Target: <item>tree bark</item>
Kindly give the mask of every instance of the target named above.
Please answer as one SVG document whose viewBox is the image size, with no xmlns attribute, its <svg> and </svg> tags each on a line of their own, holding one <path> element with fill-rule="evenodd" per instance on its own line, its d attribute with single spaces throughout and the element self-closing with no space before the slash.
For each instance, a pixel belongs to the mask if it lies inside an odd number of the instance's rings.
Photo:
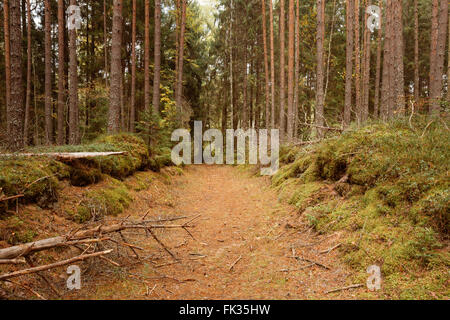
<svg viewBox="0 0 450 320">
<path fill-rule="evenodd" d="M 30 112 L 31 100 L 32 63 L 32 58 L 31 35 L 31 5 L 30 0 L 26 0 L 26 7 L 27 13 L 26 11 L 27 31 L 27 73 L 26 96 L 25 108 L 24 131 L 24 145 L 28 145 L 29 141 Z"/>
<path fill-rule="evenodd" d="M 394 1 L 394 25 L 394 51 L 394 70 L 393 72 L 394 78 L 395 91 L 394 95 L 395 99 L 394 103 L 395 107 L 395 115 L 405 115 L 405 100 L 404 77 L 404 55 L 403 32 L 403 1 Z"/>
<path fill-rule="evenodd" d="M 289 28 L 288 47 L 288 100 L 287 126 L 287 133 L 288 141 L 292 141 L 294 132 L 293 133 L 294 125 L 294 79 L 295 57 L 295 48 L 294 50 L 295 34 L 294 0 L 289 0 L 289 20 L 288 24 Z"/>
<path fill-rule="evenodd" d="M 263 32 L 262 37 L 263 39 L 264 57 L 265 83 L 265 112 L 266 114 L 265 118 L 266 128 L 270 128 L 270 104 L 269 100 L 270 98 L 269 71 L 268 57 L 267 38 L 266 14 L 266 0 L 261 0 L 262 8 L 262 20 Z"/>
<path fill-rule="evenodd" d="M 78 144 L 80 139 L 79 126 L 79 110 L 78 87 L 78 72 L 77 49 L 77 31 L 75 28 L 69 31 L 69 144 Z M 70 0 L 70 5 L 77 5 L 77 0 Z"/>
<path fill-rule="evenodd" d="M 176 103 L 179 119 L 182 119 L 182 107 L 183 85 L 183 79 L 184 57 L 185 36 L 186 20 L 186 0 L 181 0 L 181 21 L 179 41 L 180 41 L 179 46 L 179 53 L 178 55 L 179 59 L 178 66 L 176 98 Z"/>
<path fill-rule="evenodd" d="M 65 115 L 64 117 L 65 103 L 65 38 L 65 30 L 64 7 L 64 0 L 58 0 L 58 104 L 57 137 L 57 142 L 59 145 L 63 145 L 65 141 L 64 127 L 64 123 Z"/>
<path fill-rule="evenodd" d="M 374 106 L 374 115 L 373 115 L 375 119 L 379 117 L 380 115 L 380 96 L 381 74 L 381 65 L 382 43 L 382 24 L 383 26 L 382 17 L 382 13 L 380 17 L 380 29 L 378 30 L 377 43 L 377 49 L 376 72 L 375 89 Z M 382 8 L 383 2 L 381 1 L 380 0 L 379 4 L 381 12 L 382 12 Z"/>
<path fill-rule="evenodd" d="M 113 16 L 111 62 L 111 78 L 110 99 L 110 103 L 108 119 L 108 133 L 113 134 L 118 133 L 120 130 L 121 96 L 122 94 L 121 89 L 122 67 L 121 55 L 122 35 L 122 24 L 123 20 L 122 15 L 122 0 L 113 0 Z"/>
<path fill-rule="evenodd" d="M 298 119 L 299 99 L 299 95 L 300 73 L 300 4 L 299 0 L 296 0 L 296 4 L 295 27 L 295 69 L 294 92 L 294 100 L 293 104 L 294 110 L 294 122 L 293 137 L 296 138 L 298 129 Z"/>
<path fill-rule="evenodd" d="M 269 9 L 270 31 L 270 45 L 271 67 L 271 128 L 275 128 L 276 121 L 275 106 L 275 70 L 274 47 L 274 32 L 273 9 L 273 0 L 269 0 Z"/>
<path fill-rule="evenodd" d="M 11 101 L 11 62 L 10 29 L 10 22 L 9 24 L 10 19 L 9 17 L 10 13 L 9 4 L 10 0 L 4 0 L 3 10 L 4 14 L 4 28 L 5 50 L 5 75 L 6 77 L 5 82 L 6 112 L 6 116 L 7 134 L 9 135 L 11 131 L 10 125 L 11 109 L 10 111 Z"/>
<path fill-rule="evenodd" d="M 316 96 L 316 106 L 315 121 L 317 128 L 317 133 L 319 138 L 323 138 L 325 132 L 320 128 L 324 126 L 324 59 L 324 48 L 325 26 L 325 0 L 317 0 L 317 65 Z"/>
<path fill-rule="evenodd" d="M 370 73 L 371 51 L 371 33 L 369 28 L 364 25 L 364 38 L 363 73 L 362 99 L 361 121 L 364 123 L 368 120 L 369 114 L 369 109 L 370 87 Z M 370 6 L 371 4 L 371 0 L 366 0 L 365 7 Z M 368 21 L 369 16 L 366 12 L 364 21 Z"/>
<path fill-rule="evenodd" d="M 10 131 L 8 132 L 10 148 L 14 151 L 22 149 L 24 145 L 23 137 L 24 129 L 24 101 L 22 75 L 22 41 L 21 18 L 20 0 L 10 0 L 9 4 L 10 24 L 10 46 L 11 78 L 11 85 L 10 104 L 8 120 Z"/>
<path fill-rule="evenodd" d="M 132 5 L 132 42 L 131 65 L 131 74 L 132 72 L 131 86 L 130 111 L 129 128 L 130 132 L 135 133 L 136 109 L 136 27 L 137 9 L 137 5 L 136 0 L 133 0 Z"/>
<path fill-rule="evenodd" d="M 352 92 L 353 70 L 353 62 L 354 40 L 354 32 L 353 28 L 354 20 L 354 0 L 348 0 L 346 10 L 346 70 L 345 95 L 344 118 L 344 126 L 347 128 L 351 121 L 352 103 Z"/>
<path fill-rule="evenodd" d="M 360 11 L 360 0 L 355 0 L 354 28 L 355 44 L 354 42 L 355 50 L 355 89 L 356 93 L 355 98 L 355 106 L 357 118 L 358 123 L 361 123 L 362 110 L 361 91 L 361 65 L 360 42 L 360 19 L 359 15 Z"/>
<path fill-rule="evenodd" d="M 154 47 L 154 70 L 153 93 L 153 111 L 155 115 L 159 115 L 160 105 L 160 88 L 161 66 L 161 0 L 155 0 L 155 24 Z"/>
<path fill-rule="evenodd" d="M 53 142 L 53 120 L 52 115 L 53 111 L 52 109 L 53 105 L 52 96 L 52 50 L 51 27 L 51 7 L 50 0 L 44 0 L 45 8 L 45 72 L 45 124 L 46 144 L 50 146 Z"/>
<path fill-rule="evenodd" d="M 420 76 L 419 51 L 419 19 L 418 0 L 414 0 L 414 40 L 415 44 L 414 49 L 414 94 L 415 104 L 419 103 L 420 95 Z"/>
<path fill-rule="evenodd" d="M 286 118 L 286 112 L 285 107 L 286 109 L 285 92 L 285 4 L 284 0 L 280 0 L 280 24 L 279 28 L 280 36 L 280 67 L 279 65 L 280 71 L 280 90 L 279 94 L 280 104 L 279 108 L 280 108 L 279 122 L 280 132 L 280 137 L 284 138 L 286 126 L 285 124 Z"/>
</svg>

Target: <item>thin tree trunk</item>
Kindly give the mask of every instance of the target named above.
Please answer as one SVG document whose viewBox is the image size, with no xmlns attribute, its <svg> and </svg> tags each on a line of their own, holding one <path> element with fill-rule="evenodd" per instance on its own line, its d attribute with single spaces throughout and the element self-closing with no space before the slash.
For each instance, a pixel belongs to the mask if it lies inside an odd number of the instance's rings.
<svg viewBox="0 0 450 320">
<path fill-rule="evenodd" d="M 104 0 L 103 3 L 103 22 L 104 42 L 104 57 L 105 71 L 104 69 L 105 77 L 105 85 L 108 86 L 108 52 L 107 33 L 107 9 L 106 0 Z"/>
<path fill-rule="evenodd" d="M 405 101 L 404 78 L 404 55 L 403 32 L 403 1 L 395 1 L 394 4 L 394 38 L 395 36 L 394 45 L 394 69 L 393 76 L 394 74 L 395 94 L 395 111 L 396 115 L 405 115 Z"/>
<path fill-rule="evenodd" d="M 414 94 L 415 104 L 419 103 L 420 95 L 420 76 L 419 51 L 419 17 L 418 0 L 414 0 L 414 38 L 415 42 L 414 53 Z"/>
<path fill-rule="evenodd" d="M 121 93 L 122 64 L 121 57 L 122 33 L 122 0 L 113 0 L 113 17 L 111 61 L 111 78 L 110 99 L 110 103 L 108 119 L 108 132 L 111 134 L 118 133 L 120 129 Z"/>
<path fill-rule="evenodd" d="M 299 0 L 296 0 L 296 4 L 295 27 L 295 69 L 294 92 L 294 100 L 293 104 L 294 110 L 294 128 L 293 137 L 296 138 L 298 129 L 298 118 L 299 100 L 300 66 L 300 5 Z"/>
<path fill-rule="evenodd" d="M 24 129 L 24 145 L 28 145 L 29 141 L 29 133 L 30 117 L 31 95 L 32 68 L 32 58 L 31 35 L 31 5 L 30 0 L 27 0 L 26 2 L 27 32 L 27 73 L 26 96 L 25 110 Z"/>
<path fill-rule="evenodd" d="M 360 24 L 359 20 L 360 4 L 360 0 L 355 0 L 355 9 L 354 22 L 355 42 L 354 47 L 355 45 L 355 80 L 356 100 L 355 104 L 356 108 L 357 119 L 358 123 L 361 123 L 362 110 L 361 97 L 361 65 L 360 42 Z"/>
<path fill-rule="evenodd" d="M 274 32 L 273 5 L 273 1 L 269 0 L 269 10 L 270 32 L 270 45 L 271 67 L 271 128 L 275 128 L 276 119 L 275 108 L 275 70 L 274 47 Z"/>
<path fill-rule="evenodd" d="M 363 62 L 364 60 L 363 69 L 362 104 L 361 120 L 363 123 L 367 121 L 369 116 L 369 109 L 370 87 L 370 73 L 371 51 L 371 33 L 369 28 L 365 26 L 364 31 L 364 49 Z M 366 0 L 365 7 L 370 6 L 371 4 L 371 0 Z M 366 13 L 364 21 L 367 21 L 370 15 Z"/>
<path fill-rule="evenodd" d="M 385 36 L 383 52 L 383 78 L 382 83 L 381 102 L 380 115 L 383 120 L 388 120 L 390 116 L 391 110 L 391 105 L 392 101 L 391 96 L 392 87 L 391 85 L 392 55 L 392 46 L 391 17 L 392 13 L 391 12 L 392 8 L 391 1 L 393 0 L 387 0 L 385 12 Z"/>
<path fill-rule="evenodd" d="M 184 53 L 185 32 L 186 22 L 186 0 L 181 0 L 181 18 L 180 39 L 179 50 L 178 77 L 176 96 L 176 103 L 178 114 L 181 120 L 182 114 L 182 107 L 183 85 L 183 75 Z"/>
<path fill-rule="evenodd" d="M 294 79 L 295 57 L 295 51 L 294 47 L 295 43 L 295 28 L 294 5 L 294 0 L 289 0 L 289 20 L 288 24 L 289 28 L 288 35 L 289 33 L 288 42 L 288 99 L 287 127 L 287 133 L 288 141 L 292 141 L 294 133 Z"/>
<path fill-rule="evenodd" d="M 344 126 L 346 127 L 350 124 L 351 120 L 352 102 L 352 92 L 353 70 L 353 62 L 354 40 L 354 32 L 353 28 L 354 22 L 354 0 L 347 0 L 346 17 L 346 58 L 345 95 L 344 118 Z"/>
<path fill-rule="evenodd" d="M 159 115 L 160 103 L 160 88 L 161 66 L 161 0 L 155 0 L 155 24 L 154 47 L 154 70 L 153 93 L 153 111 L 155 115 Z"/>
<path fill-rule="evenodd" d="M 65 42 L 64 38 L 65 32 L 64 5 L 64 0 L 58 0 L 58 100 L 57 141 L 58 145 L 63 145 L 65 140 L 64 127 L 64 123 L 65 115 L 64 117 L 65 103 Z"/>
<path fill-rule="evenodd" d="M 45 8 L 45 124 L 46 144 L 49 145 L 53 143 L 53 129 L 52 108 L 53 104 L 52 99 L 52 54 L 51 27 L 51 7 L 50 0 L 44 0 Z"/>
<path fill-rule="evenodd" d="M 7 134 L 10 135 L 11 129 L 10 124 L 11 124 L 10 120 L 11 112 L 10 108 L 11 104 L 11 62 L 10 29 L 10 17 L 9 19 L 10 13 L 9 4 L 10 0 L 4 0 L 3 13 L 4 11 L 4 27 L 5 49 L 5 71 L 6 77 L 5 81 L 6 109 L 6 116 Z"/>
<path fill-rule="evenodd" d="M 74 27 L 73 29 L 69 30 L 69 144 L 78 144 L 80 139 L 79 124 L 79 110 L 78 87 L 78 72 L 77 49 L 77 31 Z M 70 5 L 77 5 L 77 0 L 70 0 Z"/>
<path fill-rule="evenodd" d="M 137 8 L 137 4 L 136 0 L 133 0 L 132 5 L 132 38 L 131 69 L 132 76 L 131 83 L 131 93 L 130 110 L 129 129 L 131 133 L 135 132 L 136 110 L 136 28 Z"/>
<path fill-rule="evenodd" d="M 317 131 L 319 138 L 323 138 L 324 133 L 321 127 L 324 127 L 324 61 L 324 48 L 325 26 L 325 0 L 317 0 L 317 66 L 316 97 L 316 107 L 315 122 L 317 127 Z"/>
<path fill-rule="evenodd" d="M 375 89 L 374 106 L 374 117 L 375 119 L 379 117 L 380 115 L 380 96 L 381 74 L 381 65 L 382 43 L 382 13 L 380 17 L 380 29 L 378 30 L 377 45 L 377 49 L 376 72 Z M 382 6 L 383 2 L 381 1 L 380 0 L 379 4 L 381 12 L 382 12 Z"/>
<path fill-rule="evenodd" d="M 326 77 L 325 89 L 324 98 L 325 102 L 327 97 L 329 84 L 330 70 L 331 55 L 333 39 L 335 23 L 336 15 L 336 0 L 334 0 L 333 3 L 333 12 L 331 26 L 329 41 L 328 48 L 327 62 Z"/>
<path fill-rule="evenodd" d="M 150 107 L 150 0 L 145 0 L 145 24 L 144 53 L 144 111 L 148 111 Z"/>
<path fill-rule="evenodd" d="M 12 151 L 17 151 L 23 148 L 24 144 L 23 134 L 24 132 L 24 101 L 22 75 L 22 41 L 21 18 L 20 0 L 10 0 L 10 5 L 9 9 L 10 17 L 10 52 L 11 56 L 10 60 L 11 64 L 11 87 L 10 104 L 8 120 L 10 128 L 10 131 L 8 132 L 9 144 Z"/>
<path fill-rule="evenodd" d="M 267 38 L 266 14 L 266 0 L 261 0 L 262 8 L 262 16 L 263 32 L 262 37 L 263 39 L 264 57 L 265 83 L 265 111 L 266 115 L 265 118 L 266 128 L 270 128 L 270 104 L 269 100 L 270 98 L 269 71 L 268 57 Z"/>
<path fill-rule="evenodd" d="M 285 4 L 284 0 L 280 0 L 280 24 L 279 28 L 280 34 L 280 67 L 279 65 L 280 71 L 280 90 L 279 94 L 280 104 L 280 113 L 279 117 L 280 135 L 283 138 L 285 134 L 286 125 L 285 124 L 286 115 L 285 86 Z"/>
<path fill-rule="evenodd" d="M 447 101 L 450 101 L 450 19 L 448 22 L 448 47 L 449 45 L 448 50 L 448 59 L 447 76 Z"/>
</svg>

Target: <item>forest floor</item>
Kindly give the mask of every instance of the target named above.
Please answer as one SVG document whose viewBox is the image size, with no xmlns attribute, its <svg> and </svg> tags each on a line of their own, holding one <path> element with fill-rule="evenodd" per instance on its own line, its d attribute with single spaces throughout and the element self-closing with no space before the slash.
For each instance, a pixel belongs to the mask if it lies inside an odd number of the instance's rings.
<svg viewBox="0 0 450 320">
<path fill-rule="evenodd" d="M 341 233 L 324 236 L 316 235 L 297 214 L 294 207 L 281 204 L 275 191 L 271 189 L 268 179 L 255 177 L 242 170 L 228 166 L 193 166 L 185 169 L 184 175 L 176 176 L 164 192 L 159 191 L 168 201 L 159 200 L 151 206 L 150 216 L 158 216 L 163 212 L 168 215 L 200 217 L 192 223 L 196 226 L 190 230 L 195 240 L 182 230 L 165 231 L 159 234 L 161 241 L 179 258 L 178 263 L 152 240 L 138 235 L 126 235 L 131 242 L 151 253 L 157 251 L 160 256 L 155 256 L 146 263 L 132 268 L 124 275 L 118 268 L 116 274 L 104 275 L 83 285 L 83 289 L 64 298 L 87 299 L 285 299 L 341 299 L 378 298 L 377 294 L 368 294 L 366 287 L 327 294 L 327 291 L 351 285 L 351 272 L 338 258 L 338 250 L 326 251 L 340 243 Z M 142 201 L 136 200 L 122 216 L 140 219 L 145 209 L 155 190 L 150 189 L 139 194 Z"/>
</svg>

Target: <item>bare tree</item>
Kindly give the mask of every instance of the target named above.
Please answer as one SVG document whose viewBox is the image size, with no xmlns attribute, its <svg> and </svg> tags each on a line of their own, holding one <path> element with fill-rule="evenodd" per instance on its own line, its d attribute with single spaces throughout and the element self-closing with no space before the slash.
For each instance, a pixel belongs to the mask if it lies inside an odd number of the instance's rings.
<svg viewBox="0 0 450 320">
<path fill-rule="evenodd" d="M 122 15 L 122 0 L 113 0 L 113 16 L 111 62 L 111 78 L 110 101 L 108 120 L 108 133 L 118 133 L 120 130 L 121 90 L 122 66 L 121 55 L 122 33 L 122 24 L 123 20 Z"/>
<path fill-rule="evenodd" d="M 24 101 L 22 75 L 22 41 L 21 18 L 20 0 L 10 0 L 9 4 L 10 28 L 10 52 L 11 56 L 10 60 L 11 64 L 11 89 L 9 115 L 8 114 L 9 130 L 8 135 L 10 148 L 14 151 L 22 149 L 24 145 L 23 132 L 24 134 Z"/>
<path fill-rule="evenodd" d="M 161 66 L 161 0 L 155 0 L 155 24 L 154 47 L 154 70 L 153 93 L 153 111 L 155 115 L 159 114 L 160 104 L 160 88 Z"/>
</svg>

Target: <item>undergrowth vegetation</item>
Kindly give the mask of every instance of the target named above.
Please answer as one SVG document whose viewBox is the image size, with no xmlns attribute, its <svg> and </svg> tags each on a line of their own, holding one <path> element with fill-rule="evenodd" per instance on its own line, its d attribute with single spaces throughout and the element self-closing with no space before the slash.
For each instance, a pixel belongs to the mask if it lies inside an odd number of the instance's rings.
<svg viewBox="0 0 450 320">
<path fill-rule="evenodd" d="M 357 271 L 356 280 L 364 283 L 367 278 L 366 268 L 373 264 L 381 265 L 387 294 L 396 298 L 431 297 L 435 295 L 448 296 L 448 286 L 450 259 L 447 243 L 450 229 L 450 181 L 449 176 L 450 134 L 446 123 L 438 120 L 431 122 L 421 118 L 414 121 L 400 120 L 388 123 L 373 123 L 361 129 L 350 130 L 338 137 L 329 139 L 319 144 L 302 148 L 282 148 L 280 160 L 282 167 L 272 180 L 273 185 L 279 190 L 281 199 L 295 205 L 313 229 L 320 233 L 345 232 L 345 242 L 341 247 L 344 261 Z"/>
<path fill-rule="evenodd" d="M 149 169 L 159 171 L 162 167 L 170 165 L 170 150 L 166 148 L 158 149 L 158 152 L 149 152 L 149 148 L 142 138 L 131 134 L 119 134 L 111 136 L 102 136 L 94 140 L 91 144 L 76 146 L 42 147 L 26 150 L 26 152 L 33 153 L 108 152 L 126 151 L 125 155 L 90 158 L 86 159 L 78 159 L 62 162 L 45 157 L 17 157 L 0 159 L 0 196 L 13 196 L 22 194 L 25 196 L 19 200 L 25 203 L 37 203 L 41 208 L 46 208 L 58 200 L 60 181 L 69 180 L 71 185 L 83 187 L 106 180 L 118 183 L 125 178 L 138 171 Z M 119 196 L 120 202 L 112 201 L 112 207 L 101 207 L 102 197 L 115 199 L 118 192 L 111 192 L 108 188 L 103 195 L 92 195 L 92 199 L 85 207 L 92 206 L 93 201 L 99 203 L 96 213 L 103 214 L 116 214 L 117 209 L 127 205 L 124 195 Z M 0 218 L 15 205 L 15 201 L 4 201 L 0 203 Z M 73 214 L 76 220 L 84 221 L 90 218 L 91 212 L 88 214 L 82 210 Z M 113 187 L 115 191 L 120 191 L 121 187 Z"/>
</svg>

